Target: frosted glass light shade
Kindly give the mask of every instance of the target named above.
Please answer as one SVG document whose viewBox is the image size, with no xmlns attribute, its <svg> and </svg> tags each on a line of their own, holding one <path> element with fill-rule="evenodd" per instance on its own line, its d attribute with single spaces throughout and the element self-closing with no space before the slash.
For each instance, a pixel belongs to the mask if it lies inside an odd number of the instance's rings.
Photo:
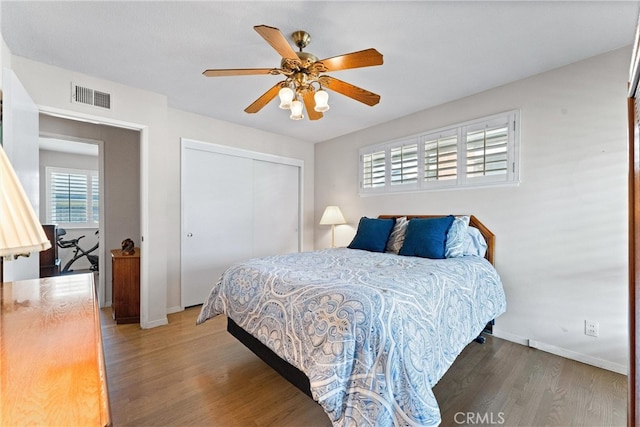
<svg viewBox="0 0 640 427">
<path fill-rule="evenodd" d="M 43 229 L 9 160 L 0 144 L 0 256 L 3 257 L 40 251 L 48 249 L 51 245 L 45 234 Z"/>
<path fill-rule="evenodd" d="M 299 120 L 303 118 L 302 112 L 303 108 L 303 104 L 300 101 L 296 100 L 291 103 L 291 113 L 290 118 L 293 120 Z"/>
<path fill-rule="evenodd" d="M 293 90 L 288 87 L 285 87 L 281 88 L 278 94 L 279 95 L 280 103 L 279 108 L 284 109 L 289 109 L 291 108 L 291 104 L 294 97 L 294 93 Z"/>
<path fill-rule="evenodd" d="M 330 107 L 328 104 L 328 100 L 329 96 L 327 92 L 323 90 L 317 90 L 314 95 L 314 99 L 316 104 L 314 108 L 315 111 L 320 112 L 324 112 L 330 109 Z"/>
<path fill-rule="evenodd" d="M 327 206 L 322 216 L 319 225 L 332 225 L 345 224 L 346 222 L 344 217 L 341 211 L 338 206 Z"/>
</svg>

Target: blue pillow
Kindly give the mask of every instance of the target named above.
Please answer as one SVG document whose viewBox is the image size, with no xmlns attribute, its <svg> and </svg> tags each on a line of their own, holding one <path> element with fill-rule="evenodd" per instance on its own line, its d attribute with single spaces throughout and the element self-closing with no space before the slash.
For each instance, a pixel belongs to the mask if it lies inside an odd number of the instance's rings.
<svg viewBox="0 0 640 427">
<path fill-rule="evenodd" d="M 395 219 L 374 219 L 365 217 L 361 217 L 359 223 L 356 235 L 348 247 L 352 249 L 360 249 L 375 252 L 384 252 L 392 229 L 395 223 Z"/>
<path fill-rule="evenodd" d="M 438 259 L 444 259 L 445 255 L 447 234 L 455 218 L 451 215 L 446 217 L 436 218 L 415 218 L 409 221 L 403 245 L 399 252 L 399 255 L 420 257 Z"/>
</svg>

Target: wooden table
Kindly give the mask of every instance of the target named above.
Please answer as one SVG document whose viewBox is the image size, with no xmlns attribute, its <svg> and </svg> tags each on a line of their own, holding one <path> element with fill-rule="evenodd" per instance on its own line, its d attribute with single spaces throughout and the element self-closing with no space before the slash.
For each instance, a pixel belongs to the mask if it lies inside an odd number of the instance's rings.
<svg viewBox="0 0 640 427">
<path fill-rule="evenodd" d="M 105 426 L 111 424 L 99 313 L 94 289 L 93 274 L 79 274 L 4 283 L 0 287 L 0 426 L 36 425 L 41 426 Z"/>
</svg>

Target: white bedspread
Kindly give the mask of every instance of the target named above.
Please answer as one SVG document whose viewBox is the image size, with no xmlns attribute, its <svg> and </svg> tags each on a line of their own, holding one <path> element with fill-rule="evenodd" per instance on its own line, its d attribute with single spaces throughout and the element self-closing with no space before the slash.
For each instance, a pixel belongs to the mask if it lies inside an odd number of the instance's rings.
<svg viewBox="0 0 640 427">
<path fill-rule="evenodd" d="M 477 337 L 487 323 L 505 311 L 506 301 L 500 278 L 491 264 L 479 256 L 435 260 L 338 248 L 254 259 L 229 268 L 212 290 L 199 315 L 198 324 L 218 314 L 225 314 L 288 362 L 306 374 L 310 380 L 313 397 L 319 402 L 335 426 L 439 425 L 440 413 L 432 389 L 467 344 Z"/>
</svg>

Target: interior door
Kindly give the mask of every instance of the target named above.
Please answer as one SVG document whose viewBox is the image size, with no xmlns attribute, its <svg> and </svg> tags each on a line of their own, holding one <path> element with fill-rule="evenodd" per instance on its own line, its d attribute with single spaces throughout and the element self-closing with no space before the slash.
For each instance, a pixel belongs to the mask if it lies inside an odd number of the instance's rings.
<svg viewBox="0 0 640 427">
<path fill-rule="evenodd" d="M 39 214 L 39 110 L 13 71 L 5 68 L 2 74 L 2 144 L 29 199 L 36 213 Z M 4 281 L 10 281 L 39 278 L 39 253 L 34 253 L 27 257 L 23 257 L 4 263 Z"/>
</svg>

